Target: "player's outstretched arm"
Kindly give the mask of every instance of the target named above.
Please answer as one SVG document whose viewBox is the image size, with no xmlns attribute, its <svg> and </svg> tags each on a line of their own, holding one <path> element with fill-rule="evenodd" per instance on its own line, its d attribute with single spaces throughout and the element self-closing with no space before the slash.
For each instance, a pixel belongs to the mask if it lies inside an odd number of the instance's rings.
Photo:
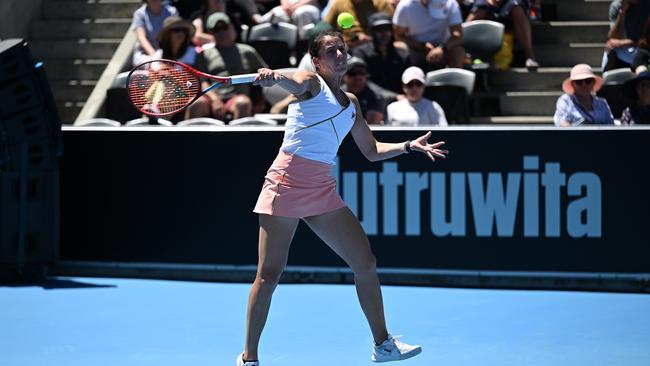
<svg viewBox="0 0 650 366">
<path fill-rule="evenodd" d="M 267 87 L 277 85 L 288 91 L 298 97 L 307 94 L 315 95 L 319 93 L 320 87 L 319 81 L 316 75 L 312 72 L 304 70 L 301 70 L 289 77 L 277 71 L 266 68 L 262 68 L 258 70 L 258 75 L 253 82 L 253 84 Z"/>
<path fill-rule="evenodd" d="M 445 158 L 449 151 L 439 148 L 446 142 L 442 141 L 431 144 L 427 141 L 431 135 L 430 131 L 414 140 L 397 143 L 389 143 L 377 141 L 362 115 L 358 100 L 352 93 L 347 93 L 354 104 L 356 109 L 356 118 L 351 133 L 357 145 L 362 153 L 368 160 L 373 161 L 385 160 L 404 153 L 408 153 L 412 151 L 417 151 L 425 154 L 434 162 L 436 157 Z"/>
</svg>

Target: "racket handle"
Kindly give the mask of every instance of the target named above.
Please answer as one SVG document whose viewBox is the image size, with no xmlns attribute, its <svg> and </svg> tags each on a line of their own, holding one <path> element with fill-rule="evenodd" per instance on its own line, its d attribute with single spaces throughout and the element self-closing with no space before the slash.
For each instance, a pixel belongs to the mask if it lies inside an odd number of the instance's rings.
<svg viewBox="0 0 650 366">
<path fill-rule="evenodd" d="M 230 78 L 231 80 L 231 84 L 238 84 L 249 83 L 253 82 L 253 81 L 257 75 L 257 73 L 252 73 L 254 74 L 247 74 L 231 76 Z"/>
</svg>

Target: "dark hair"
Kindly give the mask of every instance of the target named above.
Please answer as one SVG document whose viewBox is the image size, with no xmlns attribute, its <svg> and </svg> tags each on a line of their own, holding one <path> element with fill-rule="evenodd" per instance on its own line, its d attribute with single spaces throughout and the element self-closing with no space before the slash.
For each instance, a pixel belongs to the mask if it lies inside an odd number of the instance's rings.
<svg viewBox="0 0 650 366">
<path fill-rule="evenodd" d="M 343 35 L 339 31 L 335 30 L 326 30 L 316 34 L 312 39 L 309 46 L 309 54 L 313 57 L 319 57 L 319 51 L 322 45 L 324 38 L 328 36 L 337 37 L 344 43 Z"/>
<path fill-rule="evenodd" d="M 192 35 L 189 34 L 187 30 L 183 29 L 182 30 L 185 35 L 185 40 L 175 55 L 171 43 L 171 34 L 174 29 L 174 27 L 168 31 L 164 33 L 159 42 L 159 45 L 163 52 L 162 58 L 177 60 L 182 57 L 186 52 L 188 48 L 191 44 L 192 39 Z"/>
</svg>

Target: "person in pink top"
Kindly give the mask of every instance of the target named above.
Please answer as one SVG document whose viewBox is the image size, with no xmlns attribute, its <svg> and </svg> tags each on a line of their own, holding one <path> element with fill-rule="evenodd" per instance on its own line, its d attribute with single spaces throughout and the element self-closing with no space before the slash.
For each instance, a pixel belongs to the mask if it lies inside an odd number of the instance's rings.
<svg viewBox="0 0 650 366">
<path fill-rule="evenodd" d="M 362 227 L 355 216 L 336 192 L 336 183 L 331 173 L 338 148 L 345 135 L 350 132 L 361 152 L 371 161 L 385 160 L 412 151 L 422 152 L 434 162 L 436 157 L 444 158 L 447 151 L 439 148 L 445 142 L 427 143 L 430 132 L 412 141 L 393 143 L 378 142 L 362 116 L 360 104 L 354 95 L 341 91 L 341 81 L 347 70 L 347 50 L 341 33 L 336 31 L 324 31 L 315 36 L 309 49 L 316 72 L 298 71 L 290 78 L 279 72 L 265 68 L 259 69 L 254 83 L 266 87 L 278 85 L 291 93 L 295 100 L 289 106 L 284 139 L 278 155 L 268 172 L 254 211 L 259 214 L 259 260 L 257 274 L 250 292 L 247 313 L 245 348 L 236 361 L 238 366 L 257 366 L 259 340 L 268 315 L 271 299 L 287 261 L 290 244 L 298 224 L 301 219 L 335 252 L 350 266 L 353 272 L 359 301 L 369 324 L 375 344 L 371 358 L 375 362 L 400 360 L 412 357 L 421 352 L 421 347 L 400 342 L 388 333 L 384 316 L 383 301 L 376 269 L 376 260 Z"/>
</svg>

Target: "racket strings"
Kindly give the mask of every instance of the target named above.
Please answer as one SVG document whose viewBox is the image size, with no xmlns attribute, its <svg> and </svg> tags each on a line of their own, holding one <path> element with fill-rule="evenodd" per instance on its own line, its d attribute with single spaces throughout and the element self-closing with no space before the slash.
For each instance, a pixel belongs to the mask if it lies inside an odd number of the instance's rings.
<svg viewBox="0 0 650 366">
<path fill-rule="evenodd" d="M 194 100 L 200 89 L 200 81 L 196 75 L 181 65 L 175 63 L 162 61 L 153 61 L 138 66 L 130 75 L 127 87 L 131 101 L 139 110 L 146 114 L 157 115 L 167 115 L 181 110 Z"/>
</svg>

